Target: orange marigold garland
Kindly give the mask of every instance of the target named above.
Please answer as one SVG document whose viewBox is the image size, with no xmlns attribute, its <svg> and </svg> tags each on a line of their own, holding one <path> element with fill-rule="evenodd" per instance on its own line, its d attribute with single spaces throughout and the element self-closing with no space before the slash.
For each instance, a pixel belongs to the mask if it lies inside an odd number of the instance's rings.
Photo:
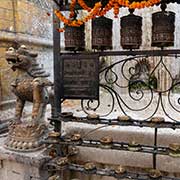
<svg viewBox="0 0 180 180">
<path fill-rule="evenodd" d="M 131 9 L 137 9 L 135 8 L 139 9 L 152 6 L 156 4 L 161 2 L 161 0 L 150 0 L 146 1 L 144 0 L 140 2 L 135 2 L 135 1 L 131 3 L 130 4 L 129 0 L 117 0 L 119 4 L 119 5 L 127 7 Z"/>
<path fill-rule="evenodd" d="M 161 0 L 144 0 L 140 2 L 135 2 L 135 1 L 131 3 L 130 4 L 129 0 L 109 0 L 108 4 L 102 9 L 99 15 L 102 16 L 106 14 L 106 12 L 113 8 L 114 10 L 114 12 L 116 18 L 119 13 L 119 7 L 122 6 L 127 7 L 131 9 L 136 9 L 136 8 L 138 9 L 147 7 L 152 6 L 156 4 L 161 2 Z M 85 0 L 78 0 L 79 5 L 85 10 L 89 11 L 89 13 L 92 9 L 89 7 L 87 5 L 84 1 Z"/>
<path fill-rule="evenodd" d="M 116 1 L 114 4 L 113 10 L 114 8 L 114 14 L 115 16 L 113 17 L 118 18 L 119 11 L 119 7 L 120 8 L 118 3 Z"/>
<path fill-rule="evenodd" d="M 65 30 L 65 28 L 57 28 L 56 30 L 59 32 L 64 32 Z"/>
<path fill-rule="evenodd" d="M 89 12 L 93 9 L 89 7 L 88 7 L 86 3 L 82 0 L 78 0 L 79 5 L 85 10 L 87 10 Z"/>
<path fill-rule="evenodd" d="M 72 26 L 76 26 L 76 27 L 80 26 L 84 23 L 91 19 L 95 18 L 97 16 L 104 16 L 107 12 L 113 8 L 114 10 L 114 14 L 116 19 L 117 18 L 119 13 L 119 8 L 122 6 L 127 7 L 130 9 L 139 9 L 155 5 L 156 4 L 161 2 L 161 0 L 144 0 L 140 2 L 135 2 L 130 3 L 129 0 L 109 0 L 109 1 L 103 9 L 102 6 L 101 2 L 96 3 L 94 7 L 92 8 L 88 7 L 84 0 L 72 0 L 70 6 L 70 12 L 69 19 L 66 18 L 59 10 L 55 10 L 55 13 L 57 17 L 58 17 L 60 21 L 64 22 L 65 25 Z M 89 13 L 87 16 L 80 20 L 81 19 L 75 20 L 71 20 L 74 16 L 75 18 L 75 11 L 74 13 L 75 6 L 77 2 L 78 2 L 81 7 L 89 12 Z M 64 30 L 65 29 L 61 28 L 56 30 L 60 31 L 58 32 L 63 32 Z"/>
<path fill-rule="evenodd" d="M 60 21 L 64 22 L 65 25 L 72 26 L 76 26 L 76 27 L 80 26 L 84 23 L 91 19 L 95 18 L 98 15 L 101 8 L 102 7 L 101 2 L 97 2 L 99 3 L 96 3 L 94 7 L 88 15 L 81 20 L 71 20 L 66 18 L 59 10 L 55 10 L 55 12 L 54 12 L 59 19 Z"/>
<path fill-rule="evenodd" d="M 69 18 L 73 18 L 75 15 L 74 8 L 75 10 L 76 0 L 72 0 L 70 6 L 70 13 Z"/>
<path fill-rule="evenodd" d="M 115 3 L 111 0 L 109 0 L 109 1 L 105 7 L 100 11 L 99 16 L 104 16 L 107 12 L 113 8 L 113 3 Z"/>
<path fill-rule="evenodd" d="M 89 16 L 88 14 L 85 18 L 84 17 L 82 21 L 84 22 L 88 22 L 87 21 L 94 18 L 98 15 L 99 15 L 99 13 L 101 9 L 102 5 L 101 2 L 97 2 L 99 3 L 96 3 L 94 7 L 90 13 L 89 12 Z"/>
</svg>

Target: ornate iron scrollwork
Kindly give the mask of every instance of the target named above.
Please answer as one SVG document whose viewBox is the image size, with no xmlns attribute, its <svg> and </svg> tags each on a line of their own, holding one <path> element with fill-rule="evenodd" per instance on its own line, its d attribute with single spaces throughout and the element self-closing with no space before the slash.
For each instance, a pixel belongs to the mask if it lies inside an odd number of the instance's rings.
<svg viewBox="0 0 180 180">
<path fill-rule="evenodd" d="M 173 93 L 175 88 L 176 90 L 179 85 L 180 87 L 180 82 L 177 75 L 173 75 L 168 66 L 167 62 L 172 59 L 166 59 L 172 57 L 174 61 L 176 56 L 170 55 L 158 56 L 154 57 L 146 55 L 138 55 L 122 59 L 106 67 L 100 71 L 100 74 L 103 74 L 103 79 L 100 83 L 101 89 L 105 91 L 111 98 L 105 108 L 105 104 L 101 100 L 97 101 L 88 100 L 82 100 L 81 105 L 85 113 L 89 113 L 93 111 L 98 112 L 98 109 L 107 109 L 108 112 L 100 115 L 101 117 L 110 115 L 112 112 L 117 111 L 117 108 L 120 108 L 122 114 L 129 116 L 136 120 L 149 120 L 155 115 L 162 115 L 162 113 L 170 120 L 177 121 L 178 114 L 180 111 L 178 107 L 180 106 L 180 98 L 178 94 Z"/>
</svg>

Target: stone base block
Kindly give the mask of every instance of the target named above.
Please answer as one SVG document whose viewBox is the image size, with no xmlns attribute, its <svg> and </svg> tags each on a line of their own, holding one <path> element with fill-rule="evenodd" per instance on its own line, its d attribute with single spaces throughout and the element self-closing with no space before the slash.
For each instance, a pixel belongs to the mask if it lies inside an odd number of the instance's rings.
<svg viewBox="0 0 180 180">
<path fill-rule="evenodd" d="M 28 153 L 23 153 L 6 150 L 3 146 L 5 138 L 0 138 L 0 179 L 3 180 L 12 180 L 10 179 L 17 180 L 44 180 L 48 179 L 48 174 L 47 170 L 44 170 L 43 167 L 44 163 L 48 161 L 49 159 L 49 157 L 44 155 L 45 149 L 39 151 Z"/>
</svg>

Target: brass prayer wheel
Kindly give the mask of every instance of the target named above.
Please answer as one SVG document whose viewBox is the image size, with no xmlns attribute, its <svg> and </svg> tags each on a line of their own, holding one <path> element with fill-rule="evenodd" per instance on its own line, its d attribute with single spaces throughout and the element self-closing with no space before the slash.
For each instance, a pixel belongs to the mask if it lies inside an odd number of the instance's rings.
<svg viewBox="0 0 180 180">
<path fill-rule="evenodd" d="M 111 19 L 104 17 L 99 17 L 92 20 L 92 49 L 104 50 L 108 49 L 112 49 L 112 25 L 113 21 Z"/>
<path fill-rule="evenodd" d="M 164 47 L 173 46 L 174 44 L 174 38 L 175 24 L 174 26 L 175 20 L 175 13 L 170 11 L 165 11 L 166 7 L 166 5 L 161 5 L 162 10 L 161 12 L 157 12 L 153 14 L 152 15 L 152 46 L 160 47 Z"/>
<path fill-rule="evenodd" d="M 140 46 L 142 42 L 142 17 L 135 15 L 134 15 L 132 11 L 131 11 L 129 15 L 125 16 L 122 17 L 121 20 L 120 24 L 121 28 L 120 34 L 121 40 L 121 45 L 123 49 L 139 49 Z"/>
<path fill-rule="evenodd" d="M 66 26 L 65 29 L 64 35 L 65 37 L 65 50 L 76 51 L 81 51 L 85 49 L 85 38 L 84 25 L 82 25 L 79 27 Z"/>
</svg>

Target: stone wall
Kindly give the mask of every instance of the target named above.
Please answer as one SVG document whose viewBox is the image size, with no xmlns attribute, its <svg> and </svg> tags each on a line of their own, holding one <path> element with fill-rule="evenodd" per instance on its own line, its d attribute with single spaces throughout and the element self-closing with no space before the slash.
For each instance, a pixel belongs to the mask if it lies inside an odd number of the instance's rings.
<svg viewBox="0 0 180 180">
<path fill-rule="evenodd" d="M 52 46 L 52 17 L 47 16 L 47 12 L 51 12 L 52 5 L 50 0 L 43 1 L 29 0 L 1 0 L 0 7 L 0 102 L 1 106 L 5 102 L 13 99 L 13 96 L 10 90 L 10 83 L 15 76 L 15 73 L 10 69 L 5 60 L 5 52 L 8 47 L 13 46 L 17 46 L 23 44 L 31 48 L 39 53 L 39 59 L 40 63 L 44 64 L 46 70 L 52 74 L 53 69 L 52 66 L 53 61 Z"/>
</svg>

